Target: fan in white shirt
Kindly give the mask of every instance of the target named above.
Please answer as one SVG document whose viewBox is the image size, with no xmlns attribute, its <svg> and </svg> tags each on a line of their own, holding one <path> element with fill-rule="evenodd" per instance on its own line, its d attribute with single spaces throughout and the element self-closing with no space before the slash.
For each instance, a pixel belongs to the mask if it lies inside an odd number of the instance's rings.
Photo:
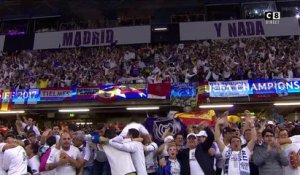
<svg viewBox="0 0 300 175">
<path fill-rule="evenodd" d="M 28 163 L 26 153 L 23 147 L 19 146 L 15 147 L 17 148 L 13 148 L 5 151 L 3 158 L 3 165 L 2 163 L 3 169 L 7 171 L 7 175 L 14 175 L 18 174 L 23 175 L 27 174 L 27 167 Z"/>
<path fill-rule="evenodd" d="M 111 174 L 116 175 L 122 175 L 127 174 L 134 173 L 137 171 L 136 170 L 132 161 L 132 160 L 131 156 L 129 152 L 122 151 L 115 148 L 110 145 L 103 145 L 103 149 L 106 155 L 110 165 L 111 170 Z M 105 132 L 104 136 L 108 138 L 108 139 L 101 137 L 101 142 L 109 143 L 108 142 L 108 141 L 116 136 L 116 132 L 110 129 L 107 129 Z M 122 162 L 121 164 L 119 163 Z"/>
<path fill-rule="evenodd" d="M 40 164 L 39 156 L 37 155 L 39 147 L 37 144 L 32 143 L 32 144 L 27 145 L 25 148 L 28 158 L 28 165 L 30 169 L 30 173 L 33 175 L 37 175 L 39 174 L 39 170 Z"/>
<path fill-rule="evenodd" d="M 300 137 L 299 133 L 293 133 L 295 134 L 299 134 L 295 136 L 289 138 L 287 130 L 284 129 L 279 132 L 279 142 L 282 144 L 281 147 L 284 152 L 286 156 L 290 158 L 290 156 L 292 153 L 296 153 L 299 157 L 300 149 Z M 289 166 L 285 166 L 284 169 L 284 175 L 299 175 L 300 173 L 300 166 L 296 167 L 293 167 L 292 164 L 291 159 L 290 159 L 289 164 Z M 295 132 L 298 129 L 294 129 Z M 283 142 L 286 140 L 287 140 L 287 142 Z"/>
<path fill-rule="evenodd" d="M 22 127 L 23 128 L 25 132 L 27 132 L 31 131 L 31 130 L 35 132 L 36 136 L 40 136 L 40 132 L 38 128 L 36 128 L 38 127 L 34 125 L 33 120 L 34 119 L 30 118 L 26 119 L 24 116 L 23 118 L 25 122 L 26 123 L 22 122 L 22 121 L 20 117 L 18 116 L 17 115 L 17 119 L 20 123 L 21 121 Z"/>
<path fill-rule="evenodd" d="M 221 141 L 220 136 L 221 136 L 220 131 L 220 126 L 225 124 L 226 122 L 226 118 L 222 117 L 224 118 L 219 119 L 216 125 L 215 132 L 215 139 L 225 161 L 225 163 L 222 174 L 238 174 L 245 173 L 250 174 L 249 159 L 250 161 L 251 152 L 253 149 L 257 138 L 256 131 L 255 127 L 254 126 L 253 121 L 250 116 L 246 116 L 245 120 L 246 122 L 246 128 L 251 128 L 251 139 L 248 143 L 247 146 L 242 149 L 241 146 L 241 141 L 240 137 L 236 136 L 232 136 L 230 140 L 230 146 L 227 146 Z"/>
<path fill-rule="evenodd" d="M 3 161 L 2 166 L 3 170 L 7 171 L 7 175 L 14 175 L 18 174 L 19 175 L 23 175 L 27 174 L 27 165 L 28 163 L 26 153 L 23 147 L 16 145 L 16 139 L 15 135 L 8 133 L 5 137 L 5 142 L 13 146 L 9 146 L 12 148 L 10 149 L 8 149 L 4 147 L 3 146 L 0 150 L 0 152 L 3 152 L 3 148 L 5 151 L 3 157 Z"/>
<path fill-rule="evenodd" d="M 0 174 L 3 175 L 7 175 L 6 171 L 3 169 L 3 159 L 5 150 L 6 150 L 17 147 L 17 144 L 10 144 L 1 142 L 0 145 Z"/>
<path fill-rule="evenodd" d="M 131 153 L 132 160 L 135 167 L 138 175 L 147 175 L 145 159 L 144 151 L 144 147 L 142 143 L 137 141 L 122 142 L 124 141 L 124 140 L 122 136 L 117 136 L 109 141 L 109 143 L 111 146 L 116 148 L 122 151 L 129 152 Z M 128 138 L 138 138 L 139 136 L 139 131 L 136 129 L 129 129 L 127 135 Z"/>
<path fill-rule="evenodd" d="M 60 150 L 56 149 L 52 150 L 49 157 L 47 161 L 46 170 L 51 170 L 55 169 L 57 175 L 67 175 L 65 174 L 71 175 L 75 175 L 76 173 L 76 168 L 79 169 L 83 166 L 84 162 L 82 158 L 82 156 L 78 148 L 74 147 L 71 143 L 71 135 L 66 132 L 61 134 L 61 138 L 60 142 L 61 146 Z"/>
</svg>

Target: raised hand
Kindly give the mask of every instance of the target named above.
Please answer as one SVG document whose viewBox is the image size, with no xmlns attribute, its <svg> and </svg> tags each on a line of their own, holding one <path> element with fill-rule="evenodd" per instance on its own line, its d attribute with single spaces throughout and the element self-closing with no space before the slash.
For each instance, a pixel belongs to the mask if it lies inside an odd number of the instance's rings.
<svg viewBox="0 0 300 175">
<path fill-rule="evenodd" d="M 201 121 L 199 124 L 199 125 L 201 128 L 202 129 L 203 129 L 209 126 L 209 122 L 205 121 Z"/>
<path fill-rule="evenodd" d="M 245 122 L 249 125 L 253 124 L 253 118 L 252 120 L 251 116 L 245 116 Z"/>
<path fill-rule="evenodd" d="M 52 131 L 52 129 L 47 129 L 47 130 L 43 132 L 42 136 L 45 136 L 46 137 L 50 135 Z"/>
<path fill-rule="evenodd" d="M 219 125 L 223 125 L 227 123 L 226 118 L 222 117 L 223 118 L 218 118 L 217 123 Z"/>
</svg>

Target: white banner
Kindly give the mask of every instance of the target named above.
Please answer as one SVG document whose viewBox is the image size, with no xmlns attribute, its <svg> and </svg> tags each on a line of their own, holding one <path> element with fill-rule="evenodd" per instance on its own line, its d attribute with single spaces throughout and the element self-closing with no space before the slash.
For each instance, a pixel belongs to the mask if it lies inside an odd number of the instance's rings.
<svg viewBox="0 0 300 175">
<path fill-rule="evenodd" d="M 114 43 L 118 45 L 132 44 L 151 43 L 151 33 L 150 26 L 133 26 L 131 27 L 119 27 L 115 28 L 93 29 L 82 30 L 66 31 L 55 32 L 37 33 L 35 35 L 34 45 L 33 50 L 44 49 L 69 48 L 80 47 L 106 46 L 113 44 Z"/>
<path fill-rule="evenodd" d="M 195 40 L 218 39 L 243 38 L 250 37 L 264 37 L 279 36 L 300 35 L 300 19 L 293 17 L 288 18 L 282 18 L 275 21 L 279 24 L 267 24 L 267 22 L 271 22 L 264 19 L 239 20 L 218 21 L 204 22 L 192 22 L 180 23 L 180 41 L 189 40 Z"/>
<path fill-rule="evenodd" d="M 213 82 L 209 82 L 209 96 L 212 97 L 237 97 L 248 96 L 249 86 L 249 84 L 247 80 L 243 80 L 241 81 L 225 81 Z"/>
<path fill-rule="evenodd" d="M 5 39 L 5 35 L 0 35 L 0 52 L 3 51 Z"/>
</svg>

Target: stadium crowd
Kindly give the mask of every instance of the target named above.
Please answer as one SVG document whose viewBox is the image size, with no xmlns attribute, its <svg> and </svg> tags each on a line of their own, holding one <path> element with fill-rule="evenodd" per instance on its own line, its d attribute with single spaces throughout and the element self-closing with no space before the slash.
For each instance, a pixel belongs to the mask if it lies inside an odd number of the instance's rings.
<svg viewBox="0 0 300 175">
<path fill-rule="evenodd" d="M 224 113 L 213 125 L 206 122 L 187 126 L 186 132 L 173 133 L 170 129 L 166 129 L 163 135 L 163 143 L 155 143 L 150 132 L 140 123 L 132 122 L 121 128 L 115 128 L 104 124 L 96 126 L 94 131 L 86 131 L 72 124 L 62 126 L 56 125 L 42 131 L 35 125 L 32 118 L 17 117 L 15 128 L 0 134 L 0 175 L 23 175 L 27 174 L 42 175 L 126 175 L 134 174 L 143 175 L 228 175 L 300 175 L 300 125 L 299 121 L 277 123 L 273 120 L 254 120 L 250 112 L 246 110 L 242 125 L 225 120 L 228 113 Z"/>
<path fill-rule="evenodd" d="M 253 38 L 247 39 L 196 41 L 176 44 L 171 44 L 128 46 L 118 46 L 112 45 L 108 47 L 66 49 L 54 50 L 25 51 L 13 53 L 3 53 L 0 57 L 0 88 L 34 88 L 78 86 L 94 86 L 100 84 L 150 83 L 171 82 L 197 82 L 231 80 L 263 79 L 286 78 L 300 78 L 300 41 L 291 37 L 289 38 Z"/>
</svg>

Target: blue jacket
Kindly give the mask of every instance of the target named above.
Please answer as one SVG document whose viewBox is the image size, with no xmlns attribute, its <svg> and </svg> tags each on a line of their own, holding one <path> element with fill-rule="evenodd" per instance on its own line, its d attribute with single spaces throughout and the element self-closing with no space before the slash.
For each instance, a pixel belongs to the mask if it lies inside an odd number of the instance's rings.
<svg viewBox="0 0 300 175">
<path fill-rule="evenodd" d="M 160 167 L 159 171 L 159 175 L 172 175 L 171 170 L 171 161 L 168 159 L 166 159 L 166 166 L 164 167 Z"/>
</svg>

